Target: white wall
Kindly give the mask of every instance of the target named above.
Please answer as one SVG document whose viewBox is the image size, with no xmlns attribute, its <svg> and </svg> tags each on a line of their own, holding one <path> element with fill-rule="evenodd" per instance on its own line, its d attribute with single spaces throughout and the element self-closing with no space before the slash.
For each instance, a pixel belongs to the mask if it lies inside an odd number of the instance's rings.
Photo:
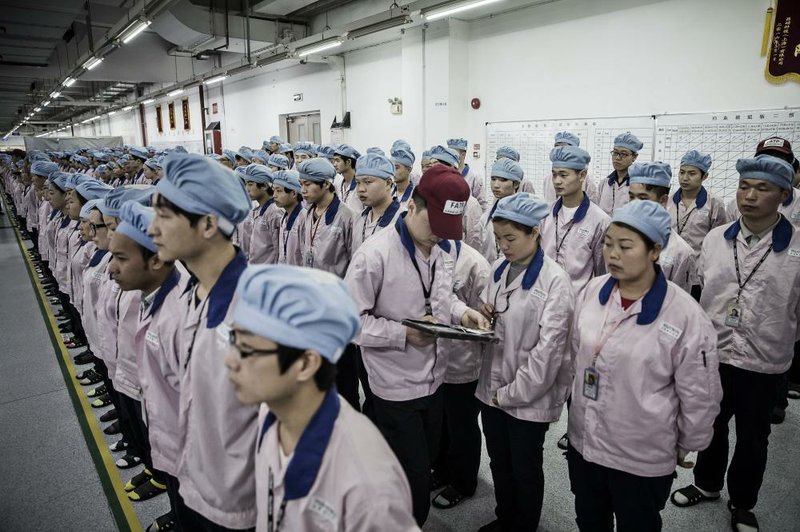
<svg viewBox="0 0 800 532">
<path fill-rule="evenodd" d="M 433 23 L 424 33 L 421 28 L 410 29 L 398 40 L 345 54 L 346 106 L 352 117 L 352 129 L 345 132 L 345 140 L 362 150 L 375 144 L 385 149 L 397 138 L 406 138 L 420 155 L 424 148 L 456 135 L 484 145 L 486 121 L 630 115 L 745 109 L 800 105 L 800 90 L 796 84 L 770 85 L 763 76 L 765 59 L 759 56 L 766 0 L 562 0 L 480 20 Z M 206 90 L 207 122 L 221 121 L 224 148 L 259 147 L 263 139 L 280 131 L 279 115 L 320 110 L 323 142 L 330 142 L 329 125 L 335 116 L 341 117 L 341 91 L 338 71 L 323 63 L 289 66 L 273 72 L 254 71 L 246 77 L 227 80 Z M 192 114 L 192 132 L 156 135 L 153 105 L 147 107 L 148 144 L 202 143 L 199 115 Z M 384 3 L 373 0 L 347 5 L 347 13 L 370 13 Z M 112 121 L 109 133 L 132 137 L 131 122 Z M 403 116 L 390 115 L 387 98 L 403 98 Z M 472 97 L 480 98 L 483 107 L 474 111 L 468 103 Z M 294 93 L 303 93 L 303 102 L 291 100 Z M 192 109 L 199 113 L 199 103 L 192 100 Z M 175 110 L 180 127 L 180 105 Z M 219 112 L 210 113 L 215 101 Z"/>
<path fill-rule="evenodd" d="M 201 121 L 201 112 L 198 88 L 192 88 L 172 98 L 163 97 L 151 104 L 145 105 L 145 124 L 148 146 L 153 146 L 160 149 L 171 148 L 181 145 L 190 153 L 203 153 L 203 131 Z M 189 101 L 190 129 L 184 130 L 182 102 L 186 97 Z M 170 102 L 174 102 L 175 128 L 171 130 L 170 126 L 168 106 Z M 156 116 L 156 108 L 159 104 L 161 108 L 163 131 L 158 131 Z"/>
</svg>

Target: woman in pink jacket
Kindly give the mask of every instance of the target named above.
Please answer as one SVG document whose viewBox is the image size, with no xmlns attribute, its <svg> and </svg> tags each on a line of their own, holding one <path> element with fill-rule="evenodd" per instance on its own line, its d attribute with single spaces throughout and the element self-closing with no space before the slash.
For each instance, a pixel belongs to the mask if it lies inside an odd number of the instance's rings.
<svg viewBox="0 0 800 532">
<path fill-rule="evenodd" d="M 559 419 L 568 394 L 572 378 L 568 339 L 574 300 L 569 276 L 556 262 L 545 255 L 541 247 L 538 225 L 549 212 L 548 204 L 527 193 L 518 193 L 498 200 L 492 216 L 495 239 L 504 258 L 495 262 L 488 285 L 481 296 L 483 313 L 490 320 L 499 341 L 486 347 L 475 396 L 481 403 L 481 416 L 495 492 L 497 519 L 481 528 L 480 532 L 535 530 L 539 522 L 544 494 L 543 443 L 549 424 Z"/>
<path fill-rule="evenodd" d="M 576 301 L 572 335 L 575 374 L 568 428 L 569 440 L 568 459 L 571 488 L 574 494 L 578 528 L 582 531 L 613 531 L 615 519 L 618 531 L 661 531 L 660 512 L 666 503 L 676 465 L 691 466 L 684 461 L 688 452 L 702 450 L 711 442 L 713 421 L 718 412 L 721 393 L 714 326 L 690 295 L 666 279 L 657 262 L 662 249 L 666 248 L 672 226 L 668 212 L 653 201 L 634 200 L 615 211 L 605 237 L 603 254 L 609 274 L 591 280 Z"/>
</svg>

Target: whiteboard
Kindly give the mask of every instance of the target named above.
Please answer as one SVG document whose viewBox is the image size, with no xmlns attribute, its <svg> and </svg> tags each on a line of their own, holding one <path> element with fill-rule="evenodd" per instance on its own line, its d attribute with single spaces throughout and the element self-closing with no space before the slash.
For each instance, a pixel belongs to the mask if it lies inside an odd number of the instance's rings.
<svg viewBox="0 0 800 532">
<path fill-rule="evenodd" d="M 734 197 L 738 182 L 735 164 L 739 158 L 752 157 L 759 140 L 776 135 L 789 140 L 796 152 L 800 147 L 800 108 L 773 109 L 622 117 L 486 122 L 486 177 L 490 176 L 497 148 L 504 145 L 512 146 L 520 152 L 520 162 L 525 172 L 525 177 L 533 182 L 539 195 L 543 190 L 543 178 L 551 173 L 549 156 L 557 132 L 567 130 L 581 138 L 581 147 L 592 155 L 589 177 L 596 182 L 610 174 L 612 170 L 610 153 L 615 135 L 628 131 L 636 135 L 644 144 L 637 161 L 659 160 L 670 163 L 673 169 L 673 188 L 676 188 L 680 159 L 688 150 L 695 149 L 712 155 L 713 164 L 705 186 L 715 195 L 727 201 Z"/>
<path fill-rule="evenodd" d="M 760 141 L 771 136 L 778 136 L 790 141 L 795 152 L 800 148 L 800 110 L 796 109 L 777 110 L 742 111 L 677 115 L 661 115 L 656 117 L 656 148 L 655 159 L 670 163 L 673 169 L 674 184 L 677 179 L 680 160 L 683 154 L 694 148 L 712 156 L 713 163 L 704 186 L 714 195 L 728 201 L 734 198 L 738 183 L 738 174 L 735 166 L 738 159 L 753 156 Z"/>
<path fill-rule="evenodd" d="M 634 116 L 630 117 L 540 120 L 512 122 L 487 122 L 487 142 L 486 175 L 489 180 L 497 148 L 506 145 L 513 147 L 520 152 L 520 163 L 525 173 L 525 179 L 532 181 L 539 196 L 543 190 L 543 178 L 550 175 L 552 166 L 549 155 L 553 147 L 555 134 L 561 131 L 569 131 L 580 138 L 582 148 L 588 152 L 592 158 L 588 174 L 591 179 L 598 180 L 607 176 L 613 171 L 610 152 L 613 148 L 613 139 L 619 134 L 629 131 L 638 137 L 644 144 L 637 160 L 642 161 L 652 160 L 654 141 L 654 121 L 652 116 Z"/>
</svg>

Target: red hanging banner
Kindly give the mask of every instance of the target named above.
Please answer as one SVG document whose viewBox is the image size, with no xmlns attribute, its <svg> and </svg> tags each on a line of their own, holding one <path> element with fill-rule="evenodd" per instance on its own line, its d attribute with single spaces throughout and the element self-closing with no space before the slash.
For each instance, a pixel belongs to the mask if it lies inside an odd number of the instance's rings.
<svg viewBox="0 0 800 532">
<path fill-rule="evenodd" d="M 790 80 L 800 83 L 800 0 L 777 0 L 774 16 L 774 25 L 770 42 L 770 46 L 765 73 L 767 80 L 776 84 L 780 84 Z"/>
</svg>

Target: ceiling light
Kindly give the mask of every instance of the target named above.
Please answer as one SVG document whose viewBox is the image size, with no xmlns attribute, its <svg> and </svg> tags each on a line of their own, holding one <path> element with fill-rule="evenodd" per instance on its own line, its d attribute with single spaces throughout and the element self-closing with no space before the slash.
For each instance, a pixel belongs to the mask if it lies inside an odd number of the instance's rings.
<svg viewBox="0 0 800 532">
<path fill-rule="evenodd" d="M 73 85 L 76 81 L 76 79 L 69 77 L 67 78 L 66 78 L 63 84 L 65 87 L 69 87 Z"/>
<path fill-rule="evenodd" d="M 128 111 L 132 109 L 133 106 L 126 106 L 121 110 L 126 111 Z"/>
<path fill-rule="evenodd" d="M 82 121 L 81 124 L 85 124 L 89 122 L 91 122 L 92 119 L 86 119 Z"/>
<path fill-rule="evenodd" d="M 103 61 L 103 57 L 95 57 L 90 59 L 82 66 L 87 70 L 91 70 L 95 68 L 97 66 Z"/>
<path fill-rule="evenodd" d="M 438 6 L 429 10 L 423 11 L 422 15 L 429 21 L 445 18 L 458 13 L 487 5 L 497 2 L 502 0 L 477 0 L 469 2 L 462 2 L 446 4 L 445 7 Z"/>
<path fill-rule="evenodd" d="M 389 29 L 406 24 L 406 23 L 410 22 L 410 18 L 405 15 L 402 15 L 362 27 L 348 32 L 347 37 L 350 39 L 355 39 Z"/>
<path fill-rule="evenodd" d="M 184 92 L 184 90 L 185 89 L 181 88 L 168 93 L 167 96 L 169 97 L 173 97 L 180 94 Z"/>
<path fill-rule="evenodd" d="M 255 66 L 260 66 L 258 67 L 264 66 L 275 63 L 287 59 L 289 56 L 288 52 L 284 52 L 277 54 L 260 59 L 255 62 Z"/>
<path fill-rule="evenodd" d="M 342 42 L 341 37 L 335 37 L 335 38 L 324 40 L 308 46 L 299 48 L 295 50 L 298 57 L 303 57 L 341 46 Z"/>
<path fill-rule="evenodd" d="M 34 112 L 38 112 L 41 111 L 41 107 L 35 107 L 34 110 Z"/>
<path fill-rule="evenodd" d="M 149 99 L 147 99 L 141 102 L 143 105 L 147 105 L 154 102 L 156 100 L 152 98 Z"/>
<path fill-rule="evenodd" d="M 228 77 L 228 76 L 225 74 L 210 78 L 203 82 L 207 85 L 211 85 L 222 81 Z"/>
<path fill-rule="evenodd" d="M 51 102 L 52 101 L 48 100 L 42 103 L 43 108 L 44 107 L 48 106 Z"/>
<path fill-rule="evenodd" d="M 146 20 L 137 20 L 131 24 L 121 32 L 119 38 L 123 44 L 127 44 L 147 28 L 151 23 L 150 21 Z"/>
<path fill-rule="evenodd" d="M 56 91 L 51 94 L 51 98 L 55 99 L 59 97 L 61 94 L 60 92 Z"/>
<path fill-rule="evenodd" d="M 116 114 L 117 111 L 109 111 L 108 114 L 108 116 L 112 116 L 112 115 Z"/>
</svg>

